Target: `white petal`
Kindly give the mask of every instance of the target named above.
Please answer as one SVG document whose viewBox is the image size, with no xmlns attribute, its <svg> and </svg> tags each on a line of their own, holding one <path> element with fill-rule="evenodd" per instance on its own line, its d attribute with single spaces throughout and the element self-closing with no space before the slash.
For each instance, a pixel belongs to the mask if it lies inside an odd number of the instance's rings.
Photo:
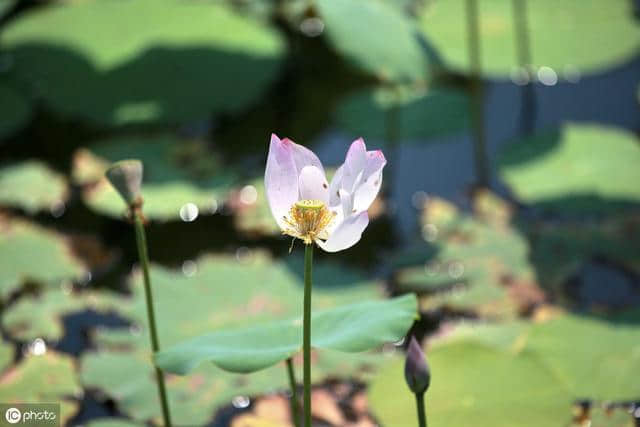
<svg viewBox="0 0 640 427">
<path fill-rule="evenodd" d="M 351 216 L 354 212 L 353 213 L 354 205 L 354 200 L 353 196 L 343 189 L 339 190 L 341 205 L 344 218 Z"/>
<path fill-rule="evenodd" d="M 382 179 L 382 171 L 386 163 L 384 156 L 380 150 L 367 152 L 367 164 L 364 171 L 362 180 L 358 182 L 354 191 L 354 209 L 357 211 L 367 210 L 376 197 L 381 187 Z"/>
<path fill-rule="evenodd" d="M 332 178 L 329 189 L 329 194 L 330 198 L 329 205 L 332 207 L 341 205 L 339 191 L 341 187 L 344 167 L 342 164 L 336 171 Z"/>
<path fill-rule="evenodd" d="M 286 138 L 282 141 L 288 143 L 292 150 L 294 161 L 299 174 L 305 166 L 314 166 L 321 170 L 324 175 L 324 170 L 322 165 L 318 157 L 309 149 Z"/>
<path fill-rule="evenodd" d="M 361 179 L 367 163 L 366 148 L 364 141 L 360 138 L 352 143 L 347 153 L 345 160 L 341 188 L 343 188 L 350 192 L 353 192 L 358 182 L 358 179 Z"/>
<path fill-rule="evenodd" d="M 337 227 L 325 242 L 318 240 L 316 242 L 322 249 L 328 252 L 337 252 L 348 248 L 354 245 L 360 240 L 362 233 L 367 226 L 369 221 L 367 211 L 348 217 Z"/>
<path fill-rule="evenodd" d="M 271 139 L 265 172 L 265 187 L 267 199 L 272 213 L 279 226 L 284 229 L 283 217 L 287 215 L 290 208 L 298 199 L 298 176 L 293 156 L 291 145 L 281 140 L 273 133 Z"/>
<path fill-rule="evenodd" d="M 300 200 L 320 200 L 328 206 L 329 200 L 329 187 L 324 174 L 323 171 L 315 166 L 305 166 L 301 171 L 298 179 Z"/>
</svg>

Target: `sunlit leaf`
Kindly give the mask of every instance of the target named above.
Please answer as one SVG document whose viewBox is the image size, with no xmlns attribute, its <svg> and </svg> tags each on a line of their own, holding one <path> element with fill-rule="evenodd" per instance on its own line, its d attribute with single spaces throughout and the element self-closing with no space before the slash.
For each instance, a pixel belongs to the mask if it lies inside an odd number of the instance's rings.
<svg viewBox="0 0 640 427">
<path fill-rule="evenodd" d="M 48 352 L 46 354 L 37 356 L 33 355 L 25 357 L 19 364 L 13 367 L 0 378 L 0 400 L 4 403 L 60 403 L 61 411 L 61 419 L 63 423 L 73 416 L 78 407 L 78 403 L 73 399 L 81 394 L 81 387 L 76 381 L 76 377 L 72 359 L 70 357 Z"/>
<path fill-rule="evenodd" d="M 524 236 L 506 222 L 497 221 L 493 222 L 461 213 L 453 204 L 439 198 L 431 198 L 425 205 L 421 218 L 422 239 L 395 255 L 393 259 L 396 269 L 394 276 L 395 285 L 402 291 L 414 291 L 422 294 L 421 300 L 422 306 L 429 309 L 444 306 L 460 310 L 468 310 L 487 315 L 513 315 L 517 309 L 525 309 L 530 302 L 519 298 L 517 291 L 519 287 L 528 287 L 534 295 L 541 293 L 533 280 L 533 275 L 528 260 L 528 246 Z"/>
<path fill-rule="evenodd" d="M 86 183 L 83 195 L 85 202 L 96 211 L 110 216 L 122 218 L 126 210 L 126 206 L 118 194 L 103 176 L 106 167 L 115 161 L 132 158 L 140 159 L 144 168 L 142 194 L 144 201 L 143 212 L 149 218 L 159 220 L 193 220 L 200 213 L 205 214 L 216 211 L 219 201 L 224 200 L 235 179 L 235 173 L 224 165 L 217 155 L 207 150 L 203 143 L 196 141 L 187 141 L 164 135 L 154 137 L 126 137 L 98 142 L 86 150 L 79 151 L 74 162 L 74 178 Z"/>
<path fill-rule="evenodd" d="M 263 369 L 289 357 L 300 350 L 302 341 L 301 317 L 288 320 L 269 323 L 249 328 L 216 332 L 189 340 L 162 351 L 155 356 L 156 364 L 166 371 L 184 375 L 204 361 L 211 361 L 223 369 L 233 372 L 247 373 Z M 311 343 L 314 348 L 325 348 L 350 352 L 359 352 L 370 350 L 387 342 L 396 341 L 403 337 L 417 316 L 416 309 L 416 300 L 412 294 L 387 301 L 373 301 L 356 303 L 324 311 L 315 312 L 312 316 L 312 339 Z"/>
<path fill-rule="evenodd" d="M 619 64 L 634 55 L 640 46 L 640 28 L 633 18 L 632 3 L 625 0 L 613 0 L 604 5 L 600 0 L 566 0 L 559 3 L 553 0 L 525 1 L 528 31 L 532 61 L 535 68 L 543 66 L 551 67 L 560 78 L 580 72 L 592 72 Z M 495 0 L 490 1 L 478 1 L 481 52 L 483 71 L 492 76 L 501 77 L 509 76 L 517 66 L 516 34 L 513 22 L 513 0 Z M 427 37 L 442 56 L 445 64 L 457 70 L 465 72 L 470 71 L 465 0 L 430 1 L 421 17 L 421 26 Z"/>
<path fill-rule="evenodd" d="M 40 295 L 23 297 L 10 306 L 3 315 L 3 325 L 6 330 L 13 338 L 29 342 L 39 337 L 46 340 L 59 340 L 64 334 L 63 320 L 67 315 L 89 309 L 101 312 L 113 312 L 120 301 L 118 297 L 107 292 L 84 292 L 77 295 L 72 294 L 70 288 L 61 287 L 61 289 L 55 289 L 44 291 Z"/>
<path fill-rule="evenodd" d="M 267 321 L 290 318 L 302 314 L 302 259 L 294 255 L 289 263 L 276 262 L 260 252 L 235 257 L 223 256 L 208 256 L 194 261 L 193 267 L 180 272 L 153 265 L 151 275 L 161 348 L 166 348 L 193 337 L 227 328 L 262 324 Z M 132 328 L 99 330 L 93 335 L 100 352 L 83 356 L 83 378 L 86 385 L 101 390 L 116 401 L 122 411 L 137 420 L 146 420 L 161 414 L 153 383 L 147 331 L 146 311 L 140 273 L 134 275 L 132 297 L 120 299 L 117 315 L 132 322 Z M 204 424 L 218 407 L 229 404 L 233 396 L 258 394 L 288 387 L 284 364 L 249 375 L 228 373 L 206 363 L 185 378 L 171 377 L 168 384 L 173 411 L 179 414 L 176 419 L 188 424 Z M 366 278 L 360 271 L 319 261 L 314 264 L 314 310 L 321 310 L 365 300 L 382 298 L 381 286 Z M 370 376 L 372 369 L 384 359 L 380 354 L 364 353 L 355 355 L 322 349 L 313 355 L 313 380 L 321 380 L 330 375 L 348 375 L 359 379 Z M 296 370 L 300 369 L 302 361 L 295 357 Z M 141 389 L 153 391 L 140 394 Z"/>
<path fill-rule="evenodd" d="M 549 322 L 530 326 L 522 323 L 499 326 L 464 328 L 464 332 L 443 339 L 426 352 L 432 375 L 431 385 L 426 395 L 426 406 L 430 424 L 453 426 L 467 426 L 470 422 L 479 427 L 513 426 L 569 425 L 572 417 L 572 402 L 585 398 L 601 401 L 615 399 L 636 399 L 640 392 L 640 386 L 633 375 L 640 363 L 639 330 L 637 323 L 626 324 L 566 315 Z M 372 408 L 381 423 L 392 425 L 412 425 L 415 421 L 415 400 L 404 382 L 402 372 L 404 361 L 399 357 L 382 370 L 371 386 L 369 395 Z"/>
<path fill-rule="evenodd" d="M 408 18 L 381 0 L 318 0 L 316 5 L 324 22 L 324 30 L 332 47 L 359 69 L 383 81 L 400 82 L 424 82 L 428 80 L 430 63 L 434 61 L 426 47 L 426 42 L 419 39 L 419 33 Z"/>
<path fill-rule="evenodd" d="M 640 162 L 640 148 L 636 137 L 629 132 L 609 127 L 590 125 L 569 124 L 561 129 L 542 132 L 532 137 L 514 142 L 506 147 L 498 159 L 498 169 L 501 176 L 518 199 L 527 204 L 534 205 L 542 209 L 565 213 L 598 213 L 618 210 L 629 205 L 640 203 L 640 186 L 636 185 L 640 180 L 640 170 L 637 166 Z"/>
<path fill-rule="evenodd" d="M 67 198 L 68 189 L 66 181 L 63 176 L 55 172 L 40 161 L 32 160 L 6 165 L 0 169 L 0 204 L 23 209 L 27 212 L 32 214 L 40 210 L 55 208 L 57 204 L 63 203 Z"/>
<path fill-rule="evenodd" d="M 0 236 L 0 297 L 4 297 L 14 289 L 18 288 L 24 281 L 31 281 L 50 286 L 59 286 L 62 281 L 77 279 L 85 273 L 85 268 L 82 264 L 72 253 L 64 238 L 57 234 L 20 220 L 16 220 L 0 217 L 0 225 L 2 229 Z"/>
<path fill-rule="evenodd" d="M 128 2 L 113 0 L 97 0 L 84 2 L 60 2 L 34 10 L 11 22 L 3 31 L 2 44 L 14 62 L 12 71 L 17 79 L 28 85 L 58 113 L 107 125 L 155 122 L 181 123 L 186 121 L 206 119 L 211 113 L 238 111 L 257 101 L 278 74 L 284 49 L 283 41 L 277 33 L 260 22 L 239 16 L 223 5 L 212 2 L 188 2 L 177 0 L 147 0 Z M 140 17 L 144 17 L 145 24 L 140 26 Z"/>
</svg>

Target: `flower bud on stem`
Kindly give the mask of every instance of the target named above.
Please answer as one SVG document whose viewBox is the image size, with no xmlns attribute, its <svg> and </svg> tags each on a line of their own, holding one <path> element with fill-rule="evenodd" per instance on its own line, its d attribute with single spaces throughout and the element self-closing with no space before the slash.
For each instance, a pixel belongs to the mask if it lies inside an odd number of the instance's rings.
<svg viewBox="0 0 640 427">
<path fill-rule="evenodd" d="M 150 334 L 151 346 L 154 353 L 159 351 L 159 343 L 156 326 L 152 292 L 149 271 L 149 263 L 144 225 L 145 221 L 142 211 L 143 200 L 140 194 L 140 190 L 142 179 L 142 163 L 137 160 L 124 160 L 114 163 L 106 172 L 106 177 L 128 206 L 130 218 L 134 225 L 137 248 L 142 269 L 147 312 Z M 171 420 L 164 377 L 162 372 L 159 368 L 154 366 L 164 423 L 165 427 L 171 427 Z"/>
<path fill-rule="evenodd" d="M 420 427 L 427 427 L 424 400 L 424 395 L 430 384 L 430 371 L 424 354 L 420 345 L 414 337 L 412 337 L 407 350 L 404 373 L 407 384 L 410 389 L 415 395 L 416 399 L 418 422 Z"/>
</svg>

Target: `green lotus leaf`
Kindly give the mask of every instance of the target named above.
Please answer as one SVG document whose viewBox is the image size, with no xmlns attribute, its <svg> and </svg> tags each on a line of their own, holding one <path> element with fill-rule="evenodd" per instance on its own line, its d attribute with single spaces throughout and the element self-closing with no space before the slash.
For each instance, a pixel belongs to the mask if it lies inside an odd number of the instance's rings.
<svg viewBox="0 0 640 427">
<path fill-rule="evenodd" d="M 10 136 L 25 126 L 31 117 L 32 113 L 32 107 L 29 99 L 7 84 L 0 83 L 0 113 L 3 119 L 0 123 L 0 138 Z M 0 9 L 2 9 L 2 4 L 0 4 Z M 0 16 L 3 12 L 0 10 Z"/>
<path fill-rule="evenodd" d="M 300 350 L 302 339 L 301 330 L 302 318 L 295 318 L 290 320 L 271 323 L 245 329 L 222 331 L 198 337 L 157 353 L 155 357 L 156 364 L 165 371 L 183 375 L 187 373 L 203 361 L 211 361 L 223 369 L 233 372 L 247 373 L 263 369 L 288 358 Z M 416 300 L 413 294 L 386 301 L 368 301 L 317 312 L 312 315 L 312 347 L 317 348 L 326 348 L 351 352 L 360 352 L 372 349 L 390 341 L 396 341 L 403 337 L 416 318 Z"/>
<path fill-rule="evenodd" d="M 205 425 L 212 420 L 217 409 L 230 404 L 235 397 L 243 400 L 258 394 L 271 393 L 288 389 L 288 382 L 285 365 L 284 363 L 248 375 L 227 372 L 210 364 L 204 364 L 192 371 L 189 376 L 177 376 L 166 373 L 168 393 L 174 425 Z M 152 366 L 148 352 L 138 351 L 129 352 L 108 350 L 103 349 L 101 352 L 83 354 L 81 377 L 85 386 L 100 390 L 106 395 L 115 400 L 120 411 L 139 421 L 160 421 L 161 408 L 159 404 Z M 348 373 L 359 379 L 370 378 L 372 367 L 379 365 L 385 357 L 365 353 L 353 354 L 324 350 L 313 353 L 312 364 L 312 378 L 314 382 L 326 379 L 327 375 L 342 376 Z M 296 357 L 294 365 L 300 379 L 302 370 L 302 360 Z"/>
<path fill-rule="evenodd" d="M 584 264 L 598 257 L 611 261 L 623 269 L 640 274 L 640 246 L 638 245 L 640 220 L 635 213 L 608 216 L 600 221 L 564 221 L 560 223 L 537 221 L 520 224 L 531 242 L 530 259 L 536 270 L 537 280 L 547 288 L 559 290 L 566 281 L 575 275 Z"/>
<path fill-rule="evenodd" d="M 111 163 L 130 158 L 138 159 L 144 164 L 143 183 L 141 192 L 144 200 L 143 212 L 148 218 L 158 220 L 171 220 L 190 217 L 180 210 L 190 203 L 196 206 L 199 212 L 214 212 L 218 205 L 218 200 L 225 199 L 235 179 L 235 173 L 224 167 L 219 157 L 207 150 L 203 143 L 196 141 L 185 141 L 166 135 L 152 137 L 126 137 L 98 142 L 89 148 L 78 152 L 74 164 L 74 176 L 77 180 L 86 184 L 83 198 L 90 208 L 100 213 L 119 218 L 123 217 L 126 207 L 119 195 L 103 176 L 106 169 Z M 98 183 L 93 181 L 99 177 Z"/>
<path fill-rule="evenodd" d="M 33 214 L 40 210 L 51 208 L 66 201 L 68 194 L 67 183 L 63 176 L 53 171 L 44 163 L 34 160 L 6 165 L 0 169 L 0 205 L 22 208 L 28 213 Z"/>
<path fill-rule="evenodd" d="M 3 341 L 0 347 L 0 374 L 2 374 L 6 368 L 10 365 L 14 358 L 14 350 L 13 346 L 9 343 Z"/>
<path fill-rule="evenodd" d="M 151 276 L 161 350 L 202 334 L 233 328 L 247 327 L 302 315 L 302 258 L 295 255 L 287 262 L 276 262 L 261 252 L 239 252 L 237 256 L 206 256 L 196 260 L 181 272 L 152 265 Z M 137 271 L 133 277 L 132 296 L 118 300 L 117 315 L 132 322 L 130 329 L 97 329 L 93 335 L 100 352 L 82 356 L 82 375 L 85 386 L 99 389 L 116 401 L 120 410 L 137 421 L 146 421 L 161 414 L 154 384 L 141 273 Z M 173 412 L 182 423 L 199 425 L 207 423 L 217 407 L 229 404 L 232 397 L 269 392 L 288 387 L 284 364 L 249 375 L 227 373 L 211 364 L 203 364 L 186 378 L 170 377 L 167 383 Z M 378 283 L 367 279 L 360 271 L 320 260 L 314 264 L 314 310 L 324 310 L 350 303 L 382 298 L 382 290 Z M 361 353 L 356 355 L 328 350 L 314 352 L 313 380 L 323 380 L 329 375 L 348 375 L 362 380 L 370 377 L 373 369 L 385 359 L 379 353 Z M 302 365 L 297 356 L 294 360 L 297 371 Z M 142 394 L 141 389 L 151 391 Z"/>
<path fill-rule="evenodd" d="M 82 390 L 77 381 L 72 358 L 48 351 L 45 355 L 27 355 L 19 364 L 13 367 L 0 378 L 0 400 L 4 403 L 60 403 L 61 411 L 61 420 L 63 424 L 70 419 L 78 409 L 78 402 L 73 398 L 81 395 Z"/>
<path fill-rule="evenodd" d="M 208 118 L 211 113 L 239 111 L 256 102 L 278 75 L 285 46 L 277 32 L 260 22 L 236 14 L 224 5 L 213 2 L 188 2 L 177 0 L 144 0 L 132 2 L 113 0 L 94 0 L 83 2 L 60 2 L 33 10 L 10 22 L 3 31 L 0 43 L 12 59 L 14 77 L 31 88 L 50 108 L 63 115 L 84 119 L 103 125 L 118 125 L 142 123 L 180 123 Z M 145 17 L 145 25 L 140 26 L 140 17 Z"/>
<path fill-rule="evenodd" d="M 31 281 L 52 287 L 59 286 L 62 281 L 80 278 L 86 272 L 86 268 L 72 253 L 65 239 L 58 234 L 21 220 L 14 219 L 0 218 L 3 231 L 0 235 L 0 297 L 4 298 L 13 290 L 19 287 L 24 281 Z"/>
<path fill-rule="evenodd" d="M 394 256 L 392 261 L 396 269 L 394 275 L 395 286 L 402 292 L 420 292 L 422 308 L 431 309 L 444 306 L 460 310 L 470 310 L 484 315 L 513 316 L 521 302 L 511 296 L 509 290 L 511 285 L 527 286 L 533 292 L 539 293 L 528 257 L 527 239 L 508 223 L 508 219 L 491 221 L 483 218 L 479 215 L 473 216 L 461 213 L 454 205 L 442 199 L 430 198 L 423 211 L 421 221 L 423 238 Z"/>
<path fill-rule="evenodd" d="M 465 327 L 463 332 L 439 340 L 426 353 L 432 376 L 431 385 L 426 395 L 426 407 L 430 423 L 455 427 L 472 424 L 480 427 L 560 425 L 570 424 L 574 400 L 586 398 L 598 401 L 619 399 L 623 400 L 636 399 L 640 388 L 633 375 L 640 363 L 640 330 L 636 323 L 627 324 L 567 315 L 545 323 L 530 325 L 520 323 L 492 326 Z M 404 360 L 397 358 L 381 370 L 369 389 L 370 402 L 374 413 L 381 423 L 391 425 L 412 425 L 415 421 L 415 400 L 404 382 L 402 372 Z M 626 424 L 613 424 L 621 427 Z"/>
<path fill-rule="evenodd" d="M 561 77 L 578 71 L 588 73 L 618 65 L 636 54 L 640 48 L 640 28 L 634 20 L 631 3 L 625 0 L 614 0 L 607 3 L 605 8 L 599 0 L 569 0 L 558 3 L 552 0 L 525 1 L 532 65 L 536 68 L 543 66 L 552 67 Z M 509 0 L 492 0 L 488 1 L 477 1 L 479 17 L 480 41 L 483 69 L 489 76 L 505 78 L 519 65 L 516 54 L 516 32 L 513 21 L 513 2 Z M 420 25 L 426 36 L 442 56 L 444 63 L 458 71 L 470 72 L 465 4 L 464 0 L 431 1 L 425 8 Z"/>
<path fill-rule="evenodd" d="M 384 141 L 390 137 L 388 126 L 394 126 L 396 130 L 396 137 L 399 141 L 414 142 L 466 131 L 469 125 L 469 98 L 459 90 L 434 88 L 423 92 L 398 89 L 379 88 L 360 92 L 348 97 L 338 108 L 335 114 L 335 123 L 339 128 L 348 132 L 354 137 Z"/>
<path fill-rule="evenodd" d="M 239 327 L 275 319 L 284 319 L 302 314 L 303 289 L 301 272 L 282 262 L 275 262 L 262 252 L 255 252 L 239 258 L 228 256 L 207 256 L 193 261 L 192 271 L 177 271 L 153 265 L 150 271 L 161 344 L 166 347 L 195 336 L 228 327 Z M 363 300 L 380 298 L 383 294 L 377 283 L 367 280 L 360 271 L 341 267 L 333 263 L 317 262 L 314 268 L 314 293 L 313 306 L 316 311 Z M 143 334 L 122 334 L 112 330 L 101 331 L 97 338 L 105 345 L 136 345 L 140 342 L 146 343 L 146 310 L 141 273 L 136 271 L 133 282 L 133 295 L 119 304 L 119 313 L 133 322 Z M 303 265 L 303 260 L 296 256 L 294 264 Z"/>
<path fill-rule="evenodd" d="M 121 301 L 117 295 L 105 292 L 82 292 L 76 295 L 72 294 L 70 288 L 62 288 L 47 290 L 35 296 L 27 296 L 20 299 L 6 309 L 2 319 L 3 326 L 12 337 L 24 341 L 31 341 L 37 338 L 41 338 L 49 341 L 61 339 L 64 333 L 63 320 L 64 316 L 77 312 L 89 309 L 100 312 L 113 312 Z"/>
<path fill-rule="evenodd" d="M 315 4 L 324 23 L 324 30 L 331 47 L 360 70 L 383 81 L 399 83 L 404 82 L 426 82 L 429 78 L 430 66 L 434 59 L 424 45 L 427 43 L 419 39 L 420 35 L 410 20 L 392 6 L 380 0 L 319 0 Z M 376 31 L 371 29 L 384 29 L 384 31 Z"/>
<path fill-rule="evenodd" d="M 515 142 L 507 146 L 498 158 L 498 168 L 500 175 L 518 199 L 527 204 L 558 212 L 584 214 L 589 213 L 616 212 L 623 208 L 640 203 L 640 187 L 635 183 L 640 182 L 640 171 L 636 166 L 640 161 L 640 148 L 636 137 L 630 132 L 608 127 L 593 125 L 568 124 L 561 129 L 542 132 L 527 139 Z"/>
<path fill-rule="evenodd" d="M 161 350 L 202 334 L 233 328 L 250 327 L 280 319 L 291 318 L 302 314 L 302 258 L 295 256 L 287 263 L 273 261 L 261 251 L 230 256 L 206 256 L 196 260 L 188 268 L 178 271 L 152 265 L 151 276 Z M 132 296 L 118 300 L 117 315 L 132 322 L 130 329 L 97 329 L 92 336 L 100 351 L 82 356 L 82 375 L 85 386 L 99 389 L 117 402 L 119 410 L 138 421 L 147 421 L 161 414 L 154 384 L 141 274 L 137 271 L 133 277 Z M 176 423 L 202 425 L 213 416 L 215 409 L 228 404 L 234 396 L 259 394 L 287 388 L 284 364 L 249 375 L 227 373 L 211 364 L 203 364 L 186 377 L 169 377 L 167 384 Z M 325 262 L 319 261 L 314 264 L 314 310 L 324 310 L 338 306 L 382 297 L 382 289 L 377 283 L 367 279 L 360 271 Z M 363 353 L 355 355 L 329 350 L 314 352 L 313 380 L 323 380 L 329 375 L 346 375 L 365 380 L 385 358 L 377 353 Z M 296 356 L 295 365 L 298 371 L 302 362 Z"/>
</svg>

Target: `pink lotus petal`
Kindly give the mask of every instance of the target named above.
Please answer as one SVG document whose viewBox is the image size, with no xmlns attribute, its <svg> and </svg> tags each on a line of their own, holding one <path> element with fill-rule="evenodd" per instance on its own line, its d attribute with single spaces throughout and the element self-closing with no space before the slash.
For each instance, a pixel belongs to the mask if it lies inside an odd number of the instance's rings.
<svg viewBox="0 0 640 427">
<path fill-rule="evenodd" d="M 305 166 L 301 171 L 298 179 L 300 199 L 315 200 L 320 200 L 326 204 L 329 202 L 329 187 L 323 171 L 315 166 Z"/>
<path fill-rule="evenodd" d="M 354 200 L 353 196 L 343 189 L 340 189 L 339 191 L 342 210 L 343 212 L 343 217 L 348 217 L 353 215 L 354 204 Z"/>
<path fill-rule="evenodd" d="M 292 145 L 285 140 L 281 140 L 274 134 L 272 133 L 265 173 L 265 187 L 267 199 L 272 213 L 278 224 L 282 228 L 284 228 L 283 216 L 286 216 L 290 208 L 298 199 L 298 175 L 294 159 Z"/>
<path fill-rule="evenodd" d="M 332 207 L 338 206 L 341 204 L 339 191 L 342 187 L 342 181 L 343 175 L 344 165 L 341 165 L 336 171 L 332 178 L 329 189 L 329 205 Z"/>
<path fill-rule="evenodd" d="M 345 189 L 351 193 L 353 193 L 357 184 L 361 180 L 367 163 L 366 147 L 364 142 L 361 137 L 352 143 L 348 151 L 345 159 L 342 182 L 341 188 Z"/>
<path fill-rule="evenodd" d="M 357 185 L 354 191 L 354 202 L 353 207 L 358 211 L 367 210 L 376 197 L 381 187 L 382 179 L 382 171 L 387 162 L 381 150 L 367 152 L 367 160 L 362 179 Z"/>
<path fill-rule="evenodd" d="M 348 248 L 354 245 L 360 240 L 362 233 L 367 226 L 369 221 L 367 212 L 366 211 L 359 214 L 346 218 L 341 224 L 337 226 L 333 232 L 325 242 L 318 240 L 316 242 L 322 249 L 328 252 L 337 252 Z"/>
<path fill-rule="evenodd" d="M 324 169 L 321 163 L 316 154 L 307 148 L 290 140 L 286 138 L 282 141 L 291 147 L 296 168 L 299 174 L 305 166 L 314 166 L 318 168 L 324 175 Z"/>
</svg>

